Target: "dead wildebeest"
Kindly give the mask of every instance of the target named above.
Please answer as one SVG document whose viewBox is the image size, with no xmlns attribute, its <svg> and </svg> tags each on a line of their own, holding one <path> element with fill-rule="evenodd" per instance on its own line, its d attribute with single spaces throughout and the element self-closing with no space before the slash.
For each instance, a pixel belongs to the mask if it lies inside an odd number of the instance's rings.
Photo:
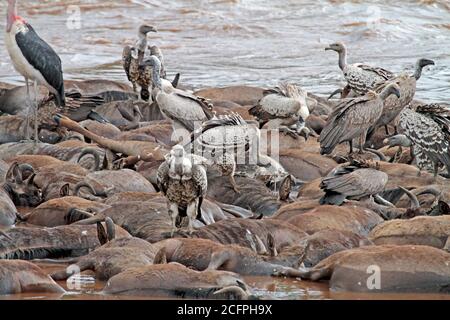
<svg viewBox="0 0 450 320">
<path fill-rule="evenodd" d="M 103 210 L 109 207 L 109 205 L 100 202 L 96 202 L 73 196 L 62 196 L 64 197 L 49 200 L 41 204 L 26 215 L 21 215 L 21 220 L 33 225 L 49 227 L 54 227 L 69 224 L 67 217 L 73 209 L 84 210 L 93 213 Z"/>
<path fill-rule="evenodd" d="M 6 295 L 24 293 L 55 293 L 62 294 L 66 291 L 61 287 L 38 267 L 30 262 L 17 260 L 12 261 L 8 260 L 0 260 L 0 295 Z"/>
<path fill-rule="evenodd" d="M 227 178 L 223 177 L 216 177 L 208 180 L 208 191 L 207 196 L 220 202 L 237 206 L 256 212 L 265 216 L 269 216 L 274 214 L 279 209 L 282 204 L 279 199 L 279 195 L 274 193 L 269 190 L 264 182 L 248 178 L 236 177 L 235 179 L 240 191 L 239 193 L 236 193 Z"/>
<path fill-rule="evenodd" d="M 5 182 L 0 187 L 0 225 L 6 226 L 10 226 L 14 224 L 17 216 L 17 210 L 15 206 L 28 207 L 34 207 L 38 205 L 42 202 L 42 192 L 36 185 L 34 182 L 35 175 L 33 167 L 28 165 L 20 165 L 17 163 L 13 163 L 10 167 L 5 177 Z M 26 179 L 23 177 L 27 175 Z"/>
<path fill-rule="evenodd" d="M 299 268 L 302 264 L 306 267 L 312 267 L 324 259 L 338 252 L 362 246 L 372 245 L 373 243 L 366 237 L 353 232 L 333 229 L 324 229 L 306 237 L 299 243 L 295 245 L 286 247 L 278 250 L 275 243 L 273 253 L 269 261 L 273 261 L 273 263 L 290 266 L 294 268 Z"/>
<path fill-rule="evenodd" d="M 190 237 L 197 238 L 208 239 L 223 244 L 234 244 L 249 248 L 260 254 L 266 254 L 269 252 L 270 244 L 267 239 L 271 235 L 280 249 L 286 246 L 297 244 L 308 234 L 294 225 L 281 221 L 273 219 L 264 219 L 260 220 L 250 219 L 242 219 L 230 219 L 217 222 L 194 231 Z M 177 235 L 186 237 L 182 232 Z"/>
<path fill-rule="evenodd" d="M 404 245 L 408 244 L 413 245 L 426 245 L 446 250 L 450 252 L 450 215 L 446 215 L 444 216 L 423 216 L 412 218 L 414 219 L 402 220 L 398 219 L 384 222 L 373 229 L 368 237 L 376 244 L 379 245 L 389 244 L 396 245 Z"/>
<path fill-rule="evenodd" d="M 62 115 L 58 115 L 54 119 L 59 126 L 68 128 L 73 131 L 78 132 L 101 146 L 109 149 L 114 152 L 129 156 L 145 156 L 150 154 L 154 160 L 165 160 L 164 156 L 168 154 L 168 152 L 164 147 L 156 143 L 145 141 L 118 141 L 99 136 L 94 133 L 83 128 L 77 123 Z"/>
<path fill-rule="evenodd" d="M 222 299 L 246 299 L 250 296 L 247 286 L 240 276 L 234 273 L 225 271 L 209 270 L 198 272 L 177 263 L 171 263 L 167 264 L 160 264 L 125 270 L 125 271 L 114 276 L 109 280 L 102 292 L 106 294 L 129 295 L 140 295 L 160 297 L 185 298 Z"/>
<path fill-rule="evenodd" d="M 450 293 L 450 253 L 428 246 L 414 245 L 381 245 L 379 246 L 367 246 L 339 252 L 327 258 L 312 268 L 302 271 L 302 278 L 315 281 L 323 279 L 330 279 L 329 284 L 331 290 L 336 291 L 377 292 L 423 292 Z"/>
<path fill-rule="evenodd" d="M 8 161 L 16 161 L 22 165 L 31 164 L 36 170 L 36 175 L 33 182 L 42 190 L 42 196 L 44 200 L 48 200 L 60 197 L 61 195 L 61 190 L 67 183 L 71 189 L 78 183 L 84 180 L 84 177 L 88 174 L 87 170 L 76 164 L 63 161 L 57 159 L 49 156 L 35 155 L 20 155 L 8 159 Z"/>
<path fill-rule="evenodd" d="M 236 245 L 225 245 L 206 239 L 197 239 L 175 238 L 164 240 L 154 244 L 155 247 L 162 249 L 168 262 L 177 262 L 199 271 L 208 270 L 224 270 L 238 273 L 242 275 L 290 276 L 295 277 L 299 275 L 298 271 L 292 268 L 283 266 L 267 261 L 250 249 Z"/>
<path fill-rule="evenodd" d="M 93 225 L 83 226 L 71 225 L 69 226 L 60 226 L 52 228 L 32 227 L 20 227 L 12 228 L 0 235 L 0 259 L 19 259 L 26 260 L 67 257 L 75 257 L 86 254 L 101 245 L 98 239 L 97 230 L 97 226 Z M 116 227 L 115 233 L 120 237 L 129 237 L 129 234 L 121 228 Z"/>
<path fill-rule="evenodd" d="M 104 220 L 107 227 L 106 231 L 100 223 L 98 226 L 98 231 L 99 240 L 103 245 L 91 252 L 87 255 L 80 258 L 76 258 L 75 261 L 70 261 L 78 268 L 70 268 L 52 273 L 52 278 L 56 280 L 64 280 L 72 275 L 72 270 L 79 270 L 79 272 L 87 270 L 94 270 L 97 278 L 101 280 L 106 280 L 119 273 L 131 268 L 142 267 L 153 263 L 158 250 L 150 243 L 142 239 L 133 237 L 119 238 L 115 238 L 114 232 L 110 232 L 115 229 L 113 220 L 108 217 Z M 61 262 L 67 262 L 66 259 Z"/>
<path fill-rule="evenodd" d="M 147 198 L 143 194 L 129 193 L 114 195 L 105 201 L 111 207 L 94 214 L 81 210 L 73 209 L 67 217 L 68 221 L 78 224 L 90 224 L 102 221 L 107 217 L 111 218 L 116 224 L 124 228 L 134 236 L 141 238 L 153 243 L 170 237 L 172 229 L 172 224 L 165 198 L 159 194 L 148 194 Z M 202 205 L 201 215 L 194 221 L 194 227 L 198 228 L 210 223 L 214 223 L 216 219 L 226 219 L 227 217 L 220 207 L 207 200 Z M 181 219 L 178 223 L 181 227 L 185 227 L 185 219 Z"/>
<path fill-rule="evenodd" d="M 112 171 L 108 170 L 93 172 L 86 175 L 81 182 L 80 182 L 75 186 L 73 191 L 76 196 L 84 197 L 88 199 L 97 200 L 100 198 L 110 196 L 116 193 L 125 192 L 143 192 L 152 193 L 156 192 L 152 184 L 141 175 L 133 170 L 127 169 L 121 169 L 123 170 Z M 92 194 L 85 195 L 81 190 L 85 188 L 89 189 Z"/>
<path fill-rule="evenodd" d="M 27 125 L 26 116 L 0 116 L 0 144 L 17 142 L 25 140 L 27 136 L 27 131 L 30 135 L 33 130 L 31 124 Z"/>
<path fill-rule="evenodd" d="M 313 210 L 290 217 L 287 221 L 291 224 L 301 228 L 309 234 L 314 234 L 315 232 L 327 229 L 333 229 L 352 232 L 366 237 L 372 229 L 384 220 L 376 213 L 368 209 L 358 206 L 351 205 L 341 206 L 322 205 L 317 207 Z"/>
</svg>

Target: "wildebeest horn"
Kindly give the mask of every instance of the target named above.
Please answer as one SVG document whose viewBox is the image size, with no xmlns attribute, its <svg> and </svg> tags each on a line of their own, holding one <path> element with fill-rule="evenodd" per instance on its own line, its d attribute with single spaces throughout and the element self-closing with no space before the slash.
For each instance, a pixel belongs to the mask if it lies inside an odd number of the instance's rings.
<svg viewBox="0 0 450 320">
<path fill-rule="evenodd" d="M 279 197 L 281 201 L 285 201 L 289 199 L 290 191 L 291 193 L 293 181 L 290 175 L 287 175 L 282 181 L 279 188 Z"/>
<path fill-rule="evenodd" d="M 338 88 L 340 89 L 337 89 L 331 93 L 327 99 L 328 100 L 329 100 L 335 96 L 337 94 L 341 94 L 343 93 L 343 89 L 342 88 Z"/>
<path fill-rule="evenodd" d="M 278 254 L 276 246 L 276 242 L 272 234 L 270 232 L 267 237 L 267 242 L 269 251 L 269 255 L 273 257 L 276 257 Z"/>
<path fill-rule="evenodd" d="M 84 211 L 80 209 L 74 208 L 73 208 L 69 210 L 69 211 L 64 217 L 66 224 L 71 224 L 90 218 L 94 217 L 93 216 L 90 212 Z"/>
<path fill-rule="evenodd" d="M 87 187 L 92 194 L 92 195 L 97 196 L 106 196 L 106 194 L 101 194 L 97 193 L 93 186 L 87 182 L 83 182 L 85 181 L 78 183 L 74 188 L 74 195 L 78 197 L 80 197 L 79 192 L 81 189 L 81 188 Z"/>
<path fill-rule="evenodd" d="M 27 183 L 28 186 L 33 186 L 34 184 L 34 180 L 36 176 L 35 172 L 34 174 L 33 172 L 32 175 L 28 178 Z"/>
<path fill-rule="evenodd" d="M 72 224 L 77 225 L 90 225 L 98 223 L 96 222 L 101 222 L 105 221 L 105 215 L 100 213 L 101 214 L 92 215 L 86 219 L 80 220 Z M 82 212 L 81 210 L 78 211 Z"/>
<path fill-rule="evenodd" d="M 180 73 L 177 73 L 174 78 L 172 82 L 172 86 L 175 88 L 177 88 L 179 83 L 180 77 Z"/>
<path fill-rule="evenodd" d="M 223 294 L 227 294 L 228 293 L 233 294 L 240 300 L 248 300 L 249 294 L 239 286 L 229 286 L 222 289 L 218 290 L 213 293 L 215 295 Z"/>
<path fill-rule="evenodd" d="M 369 148 L 366 148 L 367 152 L 368 150 L 369 152 L 374 154 L 379 157 L 380 160 L 383 161 L 387 162 L 387 158 L 386 157 L 381 151 Z"/>
<path fill-rule="evenodd" d="M 253 234 L 256 241 L 257 249 L 257 253 L 260 254 L 267 254 L 268 252 L 268 251 L 264 243 L 258 235 Z"/>
<path fill-rule="evenodd" d="M 21 173 L 17 162 L 13 162 L 15 163 L 12 163 L 6 174 L 6 181 L 17 183 L 21 184 L 23 182 Z"/>
<path fill-rule="evenodd" d="M 111 241 L 115 239 L 116 235 L 115 223 L 114 222 L 110 217 L 106 217 L 105 220 L 106 229 L 107 233 L 107 237 L 108 241 Z"/>
<path fill-rule="evenodd" d="M 417 197 L 410 191 L 403 187 L 398 187 L 401 189 L 405 192 L 409 199 L 410 199 L 411 203 L 410 209 L 412 209 L 412 210 L 420 208 L 420 203 Z"/>
<path fill-rule="evenodd" d="M 77 163 L 79 164 L 82 158 L 83 158 L 87 155 L 92 155 L 94 158 L 94 167 L 93 171 L 97 171 L 100 170 L 100 155 L 99 157 L 98 151 L 92 148 L 88 148 L 84 149 L 78 158 Z"/>
<path fill-rule="evenodd" d="M 102 222 L 97 222 L 97 237 L 101 246 L 102 246 L 108 242 L 107 235 L 107 233 L 105 229 L 101 223 Z"/>
<path fill-rule="evenodd" d="M 65 197 L 70 195 L 70 185 L 71 184 L 67 183 L 63 185 L 60 190 L 60 197 Z"/>
<path fill-rule="evenodd" d="M 389 201 L 385 199 L 381 196 L 377 194 L 377 195 L 374 196 L 375 200 L 379 203 L 386 206 L 393 208 L 395 208 L 395 205 L 390 202 Z"/>
<path fill-rule="evenodd" d="M 426 194 L 430 194 L 436 197 L 436 198 L 441 196 L 443 192 L 436 187 L 434 186 L 425 186 L 425 187 L 414 189 L 416 190 L 412 191 L 414 195 L 418 196 Z"/>
</svg>

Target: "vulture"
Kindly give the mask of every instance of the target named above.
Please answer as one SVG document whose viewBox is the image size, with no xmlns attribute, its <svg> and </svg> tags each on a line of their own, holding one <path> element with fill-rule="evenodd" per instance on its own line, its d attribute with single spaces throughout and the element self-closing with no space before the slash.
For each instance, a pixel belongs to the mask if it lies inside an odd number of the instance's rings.
<svg viewBox="0 0 450 320">
<path fill-rule="evenodd" d="M 411 141 L 414 150 L 418 149 L 422 152 L 430 159 L 434 166 L 434 174 L 437 176 L 440 164 L 444 165 L 447 170 L 447 177 L 450 176 L 450 110 L 447 106 L 436 104 L 429 104 L 427 105 L 419 105 L 414 108 L 410 107 L 404 109 L 400 114 L 399 125 L 400 132 L 406 136 Z"/>
<path fill-rule="evenodd" d="M 350 146 L 350 153 L 353 153 L 353 139 L 360 137 L 360 154 L 364 151 L 365 138 L 368 130 L 378 119 L 382 115 L 384 102 L 392 93 L 400 97 L 399 87 L 395 84 L 390 84 L 380 93 L 370 91 L 365 95 L 361 97 L 352 98 L 345 100 L 334 109 L 329 118 L 325 127 L 321 132 L 319 140 L 321 148 L 321 154 L 331 154 L 336 146 L 343 142 L 349 142 Z"/>
<path fill-rule="evenodd" d="M 382 115 L 374 125 L 370 129 L 367 138 L 369 140 L 378 127 L 385 126 L 386 134 L 389 135 L 387 125 L 396 119 L 403 109 L 413 100 L 416 90 L 416 83 L 420 78 L 424 67 L 428 65 L 434 65 L 434 61 L 427 59 L 420 59 L 416 62 L 414 75 L 409 75 L 404 73 L 380 85 L 380 86 L 374 90 L 379 93 L 387 86 L 395 82 L 400 88 L 400 98 L 393 97 L 389 97 L 385 102 Z"/>
<path fill-rule="evenodd" d="M 158 32 L 154 26 L 142 25 L 139 29 L 138 35 L 139 39 L 134 47 L 126 46 L 123 51 L 122 57 L 123 67 L 126 73 L 128 80 L 132 83 L 134 92 L 137 92 L 137 86 L 140 86 L 141 90 L 140 95 L 141 99 L 147 101 L 150 96 L 149 88 L 151 84 L 151 68 L 142 67 L 141 64 L 144 59 L 148 44 L 147 39 L 147 34 L 150 32 Z"/>
<path fill-rule="evenodd" d="M 263 127 L 266 123 L 268 129 L 279 129 L 291 135 L 295 138 L 300 134 L 304 134 L 306 139 L 308 133 L 305 127 L 305 122 L 310 114 L 306 101 L 307 93 L 302 89 L 294 84 L 288 83 L 280 83 L 277 87 L 264 91 L 264 97 L 259 101 L 257 105 L 253 107 L 249 110 L 249 114 L 255 116 L 260 123 L 260 127 Z"/>
<path fill-rule="evenodd" d="M 339 67 L 342 71 L 347 82 L 347 86 L 342 90 L 343 94 L 343 98 L 352 91 L 359 95 L 364 95 L 370 90 L 372 90 L 384 82 L 394 77 L 393 73 L 382 68 L 369 66 L 367 65 L 358 63 L 354 64 L 347 64 L 347 51 L 346 47 L 343 43 L 339 42 L 330 44 L 325 50 L 331 50 L 336 51 L 339 55 Z"/>
<path fill-rule="evenodd" d="M 240 192 L 234 178 L 236 167 L 236 161 L 240 164 L 247 164 L 247 155 L 249 155 L 249 164 L 252 160 L 256 164 L 260 163 L 259 152 L 260 131 L 256 124 L 247 123 L 238 113 L 233 113 L 229 115 L 221 115 L 204 122 L 201 128 L 197 130 L 192 134 L 189 149 L 195 153 L 200 155 L 209 160 L 209 164 L 218 170 L 224 176 L 228 176 L 232 187 L 235 192 Z"/>
<path fill-rule="evenodd" d="M 152 69 L 152 80 L 154 87 L 152 94 L 160 109 L 165 116 L 172 120 L 173 129 L 182 140 L 186 130 L 191 134 L 197 126 L 199 128 L 204 121 L 209 120 L 213 117 L 212 106 L 204 99 L 182 90 L 173 87 L 172 83 L 166 80 L 161 78 L 161 61 L 155 56 L 151 56 L 143 61 L 143 66 L 150 66 Z"/>
<path fill-rule="evenodd" d="M 434 169 L 434 165 L 430 158 L 426 154 L 421 147 L 417 145 L 413 147 L 413 143 L 406 135 L 402 134 L 398 134 L 387 138 L 383 141 L 384 145 L 388 145 L 391 147 L 399 146 L 400 147 L 410 147 L 411 158 L 414 159 L 417 166 L 420 170 L 424 170 L 433 171 Z M 419 170 L 419 175 L 421 173 Z"/>
<path fill-rule="evenodd" d="M 155 45 L 154 45 L 149 48 L 150 50 L 150 54 L 151 56 L 155 56 L 160 60 L 161 64 L 161 69 L 160 74 L 161 78 L 166 79 L 167 75 L 164 61 L 164 57 L 159 47 Z M 175 85 L 174 87 L 176 87 Z"/>
<path fill-rule="evenodd" d="M 372 196 L 374 196 L 383 191 L 388 181 L 388 175 L 385 173 L 376 169 L 369 162 L 361 162 L 353 161 L 349 165 L 337 168 L 321 181 L 320 188 L 326 193 L 320 200 L 320 204 L 324 205 L 328 204 L 333 205 L 341 205 L 346 199 L 353 200 L 358 200 Z"/>
<path fill-rule="evenodd" d="M 193 222 L 201 213 L 201 205 L 207 191 L 208 184 L 206 170 L 203 163 L 198 163 L 191 157 L 187 155 L 184 149 L 181 145 L 174 146 L 164 162 L 159 166 L 157 173 L 157 183 L 158 187 L 168 200 L 169 214 L 172 220 L 172 237 L 177 228 L 177 218 L 182 216 L 180 210 L 188 219 L 188 229 L 189 233 L 193 233 Z"/>
</svg>

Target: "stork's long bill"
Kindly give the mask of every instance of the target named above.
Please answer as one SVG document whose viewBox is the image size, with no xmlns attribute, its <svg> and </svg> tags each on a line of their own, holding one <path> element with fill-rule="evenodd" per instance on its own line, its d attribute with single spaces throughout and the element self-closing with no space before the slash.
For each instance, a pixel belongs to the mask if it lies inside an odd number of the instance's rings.
<svg viewBox="0 0 450 320">
<path fill-rule="evenodd" d="M 25 23 L 25 20 L 21 17 L 17 15 L 16 0 L 8 0 L 8 4 L 7 21 L 7 26 L 6 28 L 7 32 L 10 32 L 15 21 L 19 21 L 20 22 Z"/>
</svg>

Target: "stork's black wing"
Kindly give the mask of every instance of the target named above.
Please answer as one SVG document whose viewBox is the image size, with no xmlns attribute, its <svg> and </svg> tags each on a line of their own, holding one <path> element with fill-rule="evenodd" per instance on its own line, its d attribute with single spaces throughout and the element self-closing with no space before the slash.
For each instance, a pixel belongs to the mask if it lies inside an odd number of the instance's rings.
<svg viewBox="0 0 450 320">
<path fill-rule="evenodd" d="M 26 32 L 20 32 L 15 35 L 16 41 L 22 53 L 29 63 L 36 69 L 40 71 L 47 83 L 53 87 L 58 93 L 57 101 L 59 105 L 63 106 L 65 105 L 64 84 L 61 60 L 55 51 L 44 40 L 40 38 L 31 25 L 27 24 L 29 30 Z"/>
</svg>

